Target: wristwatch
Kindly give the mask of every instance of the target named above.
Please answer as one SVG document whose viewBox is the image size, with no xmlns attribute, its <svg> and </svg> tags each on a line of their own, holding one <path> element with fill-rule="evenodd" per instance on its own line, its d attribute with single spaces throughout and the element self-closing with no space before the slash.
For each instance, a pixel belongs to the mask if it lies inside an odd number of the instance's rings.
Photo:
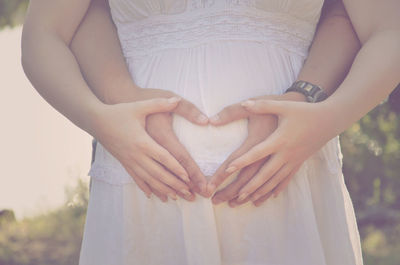
<svg viewBox="0 0 400 265">
<path fill-rule="evenodd" d="M 295 82 L 294 82 L 291 87 L 290 87 L 285 91 L 288 92 L 295 91 L 301 93 L 306 96 L 307 103 L 308 102 L 319 102 L 325 100 L 328 96 L 323 90 L 322 88 L 318 86 L 306 81 L 299 80 Z"/>
</svg>

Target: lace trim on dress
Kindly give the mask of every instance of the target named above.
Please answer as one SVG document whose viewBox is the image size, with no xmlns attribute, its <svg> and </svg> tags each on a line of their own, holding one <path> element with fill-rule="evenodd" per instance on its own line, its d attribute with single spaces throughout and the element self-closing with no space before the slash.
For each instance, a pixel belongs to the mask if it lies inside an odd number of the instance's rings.
<svg viewBox="0 0 400 265">
<path fill-rule="evenodd" d="M 106 182 L 106 183 L 119 186 L 127 184 L 135 183 L 133 179 L 126 171 L 122 166 L 113 164 L 101 165 L 103 164 L 98 164 L 91 167 L 91 168 L 87 174 L 93 178 Z M 204 162 L 204 163 L 201 162 L 197 163 L 202 170 L 202 171 L 205 176 L 212 176 L 220 164 Z"/>
<path fill-rule="evenodd" d="M 113 185 L 122 185 L 131 183 L 135 183 L 133 179 L 117 159 L 116 159 L 110 154 L 98 143 L 96 150 L 95 159 L 87 175 Z M 318 152 L 314 155 L 310 157 L 311 161 L 315 159 L 324 161 L 330 173 L 335 176 L 341 172 L 342 166 L 342 153 L 341 153 L 339 137 L 337 136 L 331 140 Z M 196 161 L 205 176 L 212 176 L 221 164 L 224 161 L 214 160 L 206 160 L 202 161 Z M 308 168 L 308 164 L 306 160 L 303 165 L 306 168 Z"/>
<path fill-rule="evenodd" d="M 138 59 L 167 49 L 178 48 L 180 49 L 193 47 L 217 40 L 232 40 L 255 41 L 267 44 L 275 44 L 291 52 L 306 56 L 314 34 L 315 29 L 315 25 L 306 21 L 298 19 L 286 13 L 268 12 L 252 8 L 247 8 L 232 6 L 233 7 L 220 10 L 210 10 L 208 13 L 203 10 L 196 10 L 192 12 L 174 15 L 155 15 L 139 21 L 117 23 L 118 32 L 124 54 L 129 59 Z"/>
<path fill-rule="evenodd" d="M 126 171 L 121 170 L 122 167 L 108 165 L 106 166 L 99 165 L 95 165 L 97 166 L 92 166 L 88 173 L 88 175 L 95 179 L 100 180 L 109 184 L 119 186 L 126 184 L 130 184 L 135 182 L 134 181 L 130 175 L 127 175 Z"/>
<path fill-rule="evenodd" d="M 133 179 L 130 175 L 117 159 L 113 156 L 97 141 L 97 144 L 93 162 L 90 169 L 87 174 L 92 177 L 113 185 L 122 185 L 131 183 L 135 183 Z M 222 163 L 221 159 L 217 159 L 211 160 L 209 158 L 196 162 L 202 171 L 205 176 L 210 176 L 214 174 L 218 168 Z"/>
</svg>

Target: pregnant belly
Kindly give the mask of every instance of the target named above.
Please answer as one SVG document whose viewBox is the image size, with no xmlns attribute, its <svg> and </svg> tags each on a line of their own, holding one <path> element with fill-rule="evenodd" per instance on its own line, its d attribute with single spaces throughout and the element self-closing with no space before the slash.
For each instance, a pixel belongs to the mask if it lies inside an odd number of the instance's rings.
<svg viewBox="0 0 400 265">
<path fill-rule="evenodd" d="M 236 149 L 240 146 L 247 136 L 247 119 L 239 120 L 226 125 L 217 127 L 209 125 L 207 126 L 202 126 L 196 125 L 177 115 L 174 115 L 173 122 L 173 128 L 179 140 L 184 146 L 206 176 L 211 176 L 227 157 Z"/>
<path fill-rule="evenodd" d="M 141 61 L 128 61 L 129 67 L 135 83 L 144 88 L 156 88 L 171 91 L 196 105 L 203 113 L 210 117 L 219 112 L 225 107 L 252 97 L 273 94 L 281 94 L 286 87 L 294 80 L 303 60 L 300 56 L 290 54 L 286 51 L 277 47 L 253 42 L 227 41 L 211 43 L 188 49 L 170 49 L 154 55 Z M 195 125 L 178 115 L 174 115 L 173 122 L 173 128 L 179 140 L 186 148 L 206 176 L 212 175 L 222 162 L 236 149 L 243 143 L 247 136 L 247 119 L 239 120 L 223 126 L 216 127 Z"/>
</svg>

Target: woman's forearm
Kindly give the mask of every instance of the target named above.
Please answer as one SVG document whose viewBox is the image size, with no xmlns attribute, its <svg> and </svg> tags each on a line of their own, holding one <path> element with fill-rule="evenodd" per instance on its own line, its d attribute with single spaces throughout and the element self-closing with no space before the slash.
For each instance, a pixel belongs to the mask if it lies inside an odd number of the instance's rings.
<svg viewBox="0 0 400 265">
<path fill-rule="evenodd" d="M 135 99 L 137 87 L 132 80 L 123 56 L 116 28 L 112 21 L 108 5 L 106 0 L 92 0 L 91 4 L 86 15 L 78 29 L 71 43 L 71 49 L 81 67 L 81 70 L 94 94 L 106 104 L 114 104 L 124 102 L 129 102 Z"/>
<path fill-rule="evenodd" d="M 80 17 L 83 16 L 87 6 L 86 1 L 39 1 L 31 0 L 22 35 L 22 64 L 26 74 L 35 88 L 44 99 L 57 110 L 79 127 L 92 135 L 94 134 L 92 122 L 95 120 L 102 106 L 102 104 L 90 90 L 81 74 L 77 63 L 67 44 L 73 33 L 74 29 L 79 23 Z M 70 27 L 57 27 L 67 21 Z"/>
<path fill-rule="evenodd" d="M 396 86 L 400 81 L 400 30 L 388 30 L 374 34 L 363 46 L 357 55 L 347 77 L 345 79 L 334 94 L 329 97 L 323 104 L 331 115 L 332 120 L 338 125 L 338 134 L 347 128 L 384 100 Z"/>
</svg>

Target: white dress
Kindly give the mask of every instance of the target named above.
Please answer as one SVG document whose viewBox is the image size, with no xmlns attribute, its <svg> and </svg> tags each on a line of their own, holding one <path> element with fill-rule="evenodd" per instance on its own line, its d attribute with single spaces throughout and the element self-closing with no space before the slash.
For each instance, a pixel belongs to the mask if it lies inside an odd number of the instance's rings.
<svg viewBox="0 0 400 265">
<path fill-rule="evenodd" d="M 248 203 L 232 209 L 225 203 L 214 206 L 210 200 L 198 195 L 193 203 L 180 198 L 163 203 L 155 196 L 148 199 L 117 160 L 98 142 L 94 162 L 89 172 L 92 183 L 79 265 L 362 265 L 360 241 L 353 206 L 343 179 L 340 147 L 337 136 L 305 162 L 288 186 L 277 198 L 267 200 L 260 208 Z M 283 93 L 296 78 L 307 56 L 324 0 L 109 0 L 113 19 L 117 27 L 124 55 L 134 82 L 140 87 L 170 90 L 192 102 L 208 116 L 212 116 L 226 106 L 255 96 Z M 241 120 L 222 127 L 203 127 L 192 124 L 178 116 L 174 116 L 173 124 L 176 134 L 198 164 L 206 176 L 211 176 L 228 155 L 238 147 L 247 135 L 247 120 Z M 232 175 L 221 187 L 229 183 L 236 175 Z"/>
</svg>

